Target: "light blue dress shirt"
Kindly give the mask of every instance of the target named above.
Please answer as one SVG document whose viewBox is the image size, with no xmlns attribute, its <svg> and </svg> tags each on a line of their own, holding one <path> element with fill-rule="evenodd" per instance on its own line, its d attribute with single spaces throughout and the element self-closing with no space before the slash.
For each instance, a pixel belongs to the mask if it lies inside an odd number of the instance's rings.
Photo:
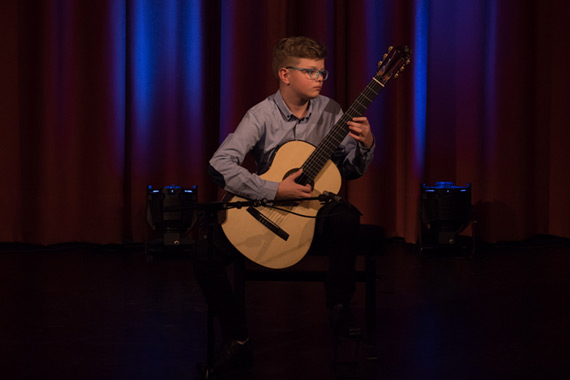
<svg viewBox="0 0 570 380">
<path fill-rule="evenodd" d="M 294 140 L 301 140 L 317 146 L 343 114 L 340 104 L 327 97 L 320 95 L 309 102 L 307 115 L 302 120 L 293 115 L 285 103 L 279 90 L 277 92 L 256 105 L 247 112 L 234 132 L 230 133 L 214 154 L 210 161 L 210 175 L 214 181 L 228 192 L 253 200 L 267 199 L 272 201 L 275 197 L 279 183 L 262 179 L 259 176 L 268 170 L 278 148 L 287 142 Z M 345 179 L 359 178 L 366 170 L 373 157 L 374 143 L 370 148 L 366 148 L 347 135 L 331 158 Z M 245 157 L 251 151 L 256 165 L 256 173 L 252 173 L 241 165 Z"/>
</svg>

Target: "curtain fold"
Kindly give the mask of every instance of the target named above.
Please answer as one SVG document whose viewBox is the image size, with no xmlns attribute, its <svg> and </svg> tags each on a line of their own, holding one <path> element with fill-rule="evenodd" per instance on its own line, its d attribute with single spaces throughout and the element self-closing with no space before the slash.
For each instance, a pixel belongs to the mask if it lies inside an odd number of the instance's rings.
<svg viewBox="0 0 570 380">
<path fill-rule="evenodd" d="M 347 109 L 375 73 L 376 65 L 389 45 L 408 44 L 413 50 L 411 63 L 397 80 L 391 80 L 366 113 L 376 138 L 377 151 L 367 175 L 346 184 L 343 194 L 363 212 L 363 222 L 382 224 L 390 235 L 416 243 L 419 229 L 418 214 L 420 184 L 446 180 L 461 185 L 471 182 L 478 237 L 490 242 L 524 239 L 539 233 L 570 238 L 570 151 L 570 105 L 568 69 L 570 24 L 566 20 L 570 5 L 562 1 L 470 1 L 418 0 L 344 1 L 322 0 L 235 1 L 223 0 L 168 1 L 135 0 L 85 2 L 50 0 L 7 2 L 0 5 L 1 45 L 6 57 L 0 61 L 0 121 L 2 128 L 0 163 L 2 176 L 0 241 L 45 244 L 68 242 L 118 243 L 144 240 L 148 231 L 145 215 L 147 186 L 198 186 L 199 202 L 218 200 L 219 190 L 207 179 L 207 162 L 221 141 L 236 127 L 246 110 L 277 90 L 277 82 L 271 71 L 271 48 L 282 36 L 307 35 L 325 43 L 330 50 L 326 65 L 331 74 L 322 91 Z"/>
</svg>

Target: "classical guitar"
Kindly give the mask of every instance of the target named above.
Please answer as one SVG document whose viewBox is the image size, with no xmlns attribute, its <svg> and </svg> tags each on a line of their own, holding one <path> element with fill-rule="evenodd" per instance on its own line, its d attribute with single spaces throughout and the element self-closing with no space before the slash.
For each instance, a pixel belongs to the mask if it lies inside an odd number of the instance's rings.
<svg viewBox="0 0 570 380">
<path fill-rule="evenodd" d="M 305 256 L 312 242 L 316 215 L 322 205 L 321 200 L 315 199 L 290 204 L 276 208 L 267 206 L 236 208 L 226 210 L 226 217 L 222 224 L 222 228 L 229 241 L 245 256 L 258 264 L 271 268 L 285 268 L 295 264 Z M 355 101 L 328 133 L 317 147 L 302 141 L 289 141 L 277 150 L 269 170 L 260 177 L 266 180 L 278 182 L 302 167 L 303 171 L 296 181 L 301 184 L 313 184 L 313 195 L 319 195 L 327 192 L 335 194 L 339 192 L 342 182 L 340 172 L 330 159 L 332 155 L 349 132 L 347 121 L 362 115 L 388 81 L 399 74 L 410 61 L 410 50 L 407 46 L 391 48 L 380 63 L 378 71 Z M 228 201 L 237 202 L 244 199 L 233 195 Z"/>
</svg>

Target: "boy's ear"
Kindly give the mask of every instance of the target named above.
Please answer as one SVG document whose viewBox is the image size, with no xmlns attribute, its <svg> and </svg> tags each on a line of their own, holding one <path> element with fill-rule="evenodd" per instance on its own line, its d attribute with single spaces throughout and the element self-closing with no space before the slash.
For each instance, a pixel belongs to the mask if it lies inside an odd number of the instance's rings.
<svg viewBox="0 0 570 380">
<path fill-rule="evenodd" d="M 289 70 L 285 68 L 280 68 L 282 69 L 279 69 L 278 73 L 280 81 L 286 84 L 289 84 L 290 80 L 289 75 Z"/>
</svg>

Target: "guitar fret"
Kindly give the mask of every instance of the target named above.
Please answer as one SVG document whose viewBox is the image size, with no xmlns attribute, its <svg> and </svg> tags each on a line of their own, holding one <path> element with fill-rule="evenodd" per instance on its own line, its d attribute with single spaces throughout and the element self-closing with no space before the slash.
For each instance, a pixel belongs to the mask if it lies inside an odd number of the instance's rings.
<svg viewBox="0 0 570 380">
<path fill-rule="evenodd" d="M 371 99 L 367 96 L 366 95 L 366 94 L 361 95 L 366 98 L 366 100 L 370 103 L 372 103 L 373 99 Z"/>
</svg>

